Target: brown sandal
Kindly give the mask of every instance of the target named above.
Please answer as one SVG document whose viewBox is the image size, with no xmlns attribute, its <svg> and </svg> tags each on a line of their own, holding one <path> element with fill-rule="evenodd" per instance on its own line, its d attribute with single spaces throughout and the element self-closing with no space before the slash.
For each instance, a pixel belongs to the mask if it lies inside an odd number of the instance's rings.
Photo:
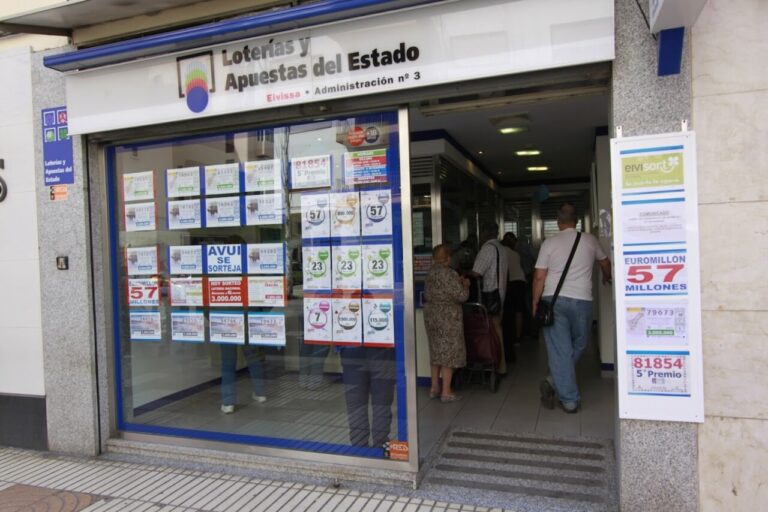
<svg viewBox="0 0 768 512">
<path fill-rule="evenodd" d="M 463 397 L 458 395 L 453 394 L 455 395 L 441 395 L 440 399 L 442 403 L 448 403 L 460 401 Z"/>
</svg>

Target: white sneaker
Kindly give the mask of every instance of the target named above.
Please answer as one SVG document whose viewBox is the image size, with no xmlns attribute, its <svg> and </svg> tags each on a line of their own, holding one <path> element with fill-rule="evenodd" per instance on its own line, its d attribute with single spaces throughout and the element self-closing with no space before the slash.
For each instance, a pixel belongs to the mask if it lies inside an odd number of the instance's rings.
<svg viewBox="0 0 768 512">
<path fill-rule="evenodd" d="M 221 411 L 225 414 L 230 414 L 234 413 L 235 409 L 235 405 L 226 405 L 222 404 L 221 407 Z"/>
<path fill-rule="evenodd" d="M 251 397 L 253 401 L 257 402 L 258 403 L 263 403 L 267 401 L 267 397 L 265 396 L 256 395 L 255 393 L 252 393 Z"/>
</svg>

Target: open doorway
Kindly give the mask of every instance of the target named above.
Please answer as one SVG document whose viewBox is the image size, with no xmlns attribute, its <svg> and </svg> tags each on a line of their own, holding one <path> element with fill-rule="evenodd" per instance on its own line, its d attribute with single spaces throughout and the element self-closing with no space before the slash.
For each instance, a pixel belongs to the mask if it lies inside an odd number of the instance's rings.
<svg viewBox="0 0 768 512">
<path fill-rule="evenodd" d="M 532 90 L 507 96 L 503 90 L 458 97 L 445 97 L 413 105 L 410 112 L 415 282 L 417 305 L 423 297 L 424 280 L 429 269 L 432 246 L 443 243 L 458 249 L 462 243 L 476 252 L 476 239 L 484 222 L 497 222 L 500 236 L 511 231 L 520 241 L 517 252 L 529 254 L 528 280 L 543 240 L 557 233 L 556 211 L 566 200 L 577 206 L 577 229 L 598 236 L 606 254 L 610 254 L 610 232 L 600 232 L 598 222 L 603 198 L 610 197 L 610 190 L 597 190 L 603 176 L 609 184 L 610 167 L 603 167 L 610 102 L 607 86 L 594 85 Z M 548 409 L 540 404 L 539 385 L 549 372 L 544 339 L 530 320 L 530 308 L 523 314 L 522 335 L 506 332 L 509 367 L 493 393 L 488 379 L 472 371 L 460 371 L 454 380 L 461 400 L 449 403 L 430 398 L 429 348 L 422 310 L 416 310 L 417 330 L 419 449 L 423 465 L 429 468 L 424 486 L 437 492 L 458 485 L 468 492 L 532 495 L 544 499 L 557 498 L 551 505 L 573 499 L 570 510 L 581 510 L 584 503 L 604 502 L 611 486 L 597 478 L 582 478 L 587 489 L 579 487 L 580 471 L 597 471 L 610 481 L 611 473 L 603 466 L 611 464 L 616 413 L 613 368 L 613 333 L 606 327 L 613 324 L 610 288 L 601 289 L 595 266 L 593 292 L 594 320 L 591 339 L 576 368 L 583 406 L 576 415 Z M 576 480 L 566 485 L 561 496 L 553 496 L 551 478 Z M 595 463 L 578 468 L 585 458 Z"/>
</svg>

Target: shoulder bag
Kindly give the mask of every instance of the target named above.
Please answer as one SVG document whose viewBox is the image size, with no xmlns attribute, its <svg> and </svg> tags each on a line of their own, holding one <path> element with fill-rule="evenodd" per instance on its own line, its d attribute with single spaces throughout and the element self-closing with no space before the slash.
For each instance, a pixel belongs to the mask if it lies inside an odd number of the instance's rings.
<svg viewBox="0 0 768 512">
<path fill-rule="evenodd" d="M 577 232 L 577 235 L 562 274 L 551 302 L 540 299 L 538 303 L 535 319 L 540 326 L 551 326 L 554 322 L 554 306 L 560 292 L 570 266 L 578 245 L 581 236 L 581 232 Z"/>
<path fill-rule="evenodd" d="M 502 303 L 499 290 L 499 283 L 500 279 L 499 272 L 499 250 L 494 243 L 492 244 L 496 252 L 497 289 L 488 292 L 484 291 L 481 294 L 482 303 L 485 307 L 489 315 L 496 315 L 500 313 L 502 309 Z"/>
</svg>

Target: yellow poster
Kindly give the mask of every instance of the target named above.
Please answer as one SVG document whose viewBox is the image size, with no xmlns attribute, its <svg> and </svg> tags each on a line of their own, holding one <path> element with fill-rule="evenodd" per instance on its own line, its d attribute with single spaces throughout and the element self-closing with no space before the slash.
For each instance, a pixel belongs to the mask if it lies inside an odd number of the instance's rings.
<svg viewBox="0 0 768 512">
<path fill-rule="evenodd" d="M 682 151 L 678 152 L 628 157 L 621 158 L 623 189 L 629 189 L 654 187 L 681 186 L 684 182 L 684 164 Z"/>
</svg>

